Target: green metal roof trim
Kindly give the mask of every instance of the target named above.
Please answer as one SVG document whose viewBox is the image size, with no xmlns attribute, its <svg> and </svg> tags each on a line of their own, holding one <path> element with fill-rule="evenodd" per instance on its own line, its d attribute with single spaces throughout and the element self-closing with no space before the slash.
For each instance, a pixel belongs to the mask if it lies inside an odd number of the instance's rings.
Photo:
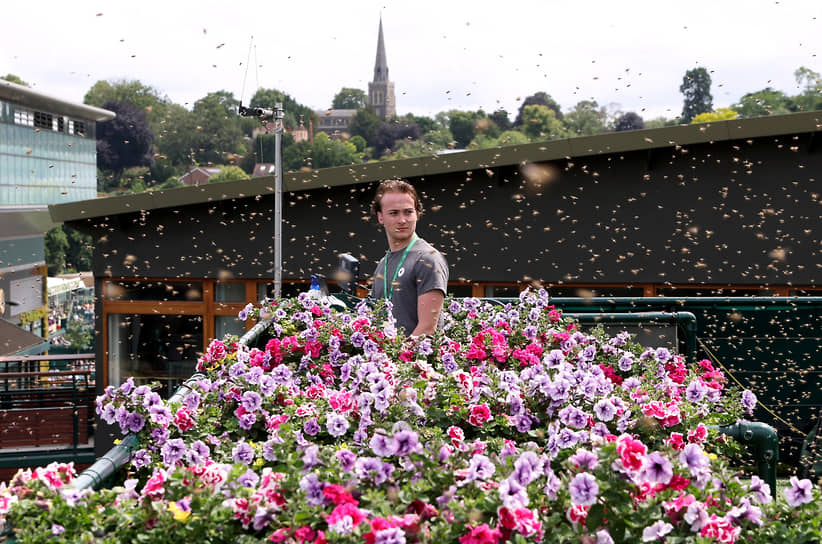
<svg viewBox="0 0 822 544">
<path fill-rule="evenodd" d="M 463 151 L 408 159 L 329 168 L 306 172 L 283 173 L 283 190 L 287 192 L 371 182 L 389 178 L 417 178 L 423 176 L 515 165 L 527 162 L 542 162 L 568 158 L 636 151 L 720 141 L 822 131 L 822 111 L 794 114 L 611 133 L 479 150 Z M 53 220 L 57 223 L 97 217 L 269 194 L 274 193 L 274 176 L 219 183 L 53 205 L 49 207 Z"/>
<path fill-rule="evenodd" d="M 0 99 L 27 107 L 41 109 L 52 113 L 69 115 L 82 119 L 100 122 L 114 119 L 115 113 L 104 109 L 61 99 L 24 86 L 0 79 Z"/>
</svg>

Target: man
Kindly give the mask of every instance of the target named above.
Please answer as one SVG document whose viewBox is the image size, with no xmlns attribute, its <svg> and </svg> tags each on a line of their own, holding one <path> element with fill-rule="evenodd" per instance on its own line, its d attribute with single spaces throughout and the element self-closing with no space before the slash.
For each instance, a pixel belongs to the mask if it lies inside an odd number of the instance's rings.
<svg viewBox="0 0 822 544">
<path fill-rule="evenodd" d="M 447 288 L 448 266 L 442 254 L 416 235 L 416 225 L 422 209 L 418 196 L 413 186 L 403 180 L 385 180 L 379 185 L 372 206 L 372 211 L 385 229 L 389 250 L 376 267 L 371 295 L 376 299 L 387 298 L 393 303 L 393 312 L 398 328 L 407 335 L 415 336 L 433 333 L 438 325 Z"/>
</svg>

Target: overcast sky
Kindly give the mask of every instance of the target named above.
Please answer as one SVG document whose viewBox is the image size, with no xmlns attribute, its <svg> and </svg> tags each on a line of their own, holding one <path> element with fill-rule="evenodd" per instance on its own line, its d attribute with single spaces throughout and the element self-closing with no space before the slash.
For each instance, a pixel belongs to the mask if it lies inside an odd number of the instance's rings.
<svg viewBox="0 0 822 544">
<path fill-rule="evenodd" d="M 699 0 L 668 2 L 663 0 L 587 1 L 583 0 L 478 2 L 417 0 L 412 2 L 374 1 L 217 1 L 139 0 L 134 2 L 29 0 L 4 3 L 0 48 L 0 75 L 15 74 L 44 93 L 79 102 L 97 80 L 137 79 L 184 106 L 213 91 L 226 90 L 247 102 L 258 87 L 281 89 L 309 108 L 326 109 L 342 86 L 365 90 L 373 75 L 379 21 L 382 15 L 390 79 L 395 83 L 398 114 L 433 115 L 443 110 L 507 109 L 513 116 L 523 98 L 538 91 L 549 92 L 567 113 L 579 100 L 594 99 L 611 110 L 635 111 L 646 119 L 678 116 L 683 106 L 679 88 L 685 71 L 700 65 L 712 72 L 714 107 L 729 106 L 744 94 L 770 86 L 789 94 L 797 94 L 793 73 L 800 65 L 822 73 L 822 0 L 761 1 Z"/>
</svg>

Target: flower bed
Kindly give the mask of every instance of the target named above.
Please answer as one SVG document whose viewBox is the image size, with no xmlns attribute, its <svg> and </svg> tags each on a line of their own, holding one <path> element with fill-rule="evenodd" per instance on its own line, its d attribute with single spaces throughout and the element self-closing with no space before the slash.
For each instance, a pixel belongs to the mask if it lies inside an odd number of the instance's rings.
<svg viewBox="0 0 822 544">
<path fill-rule="evenodd" d="M 690 366 L 665 348 L 642 348 L 625 333 L 610 337 L 601 330 L 584 332 L 550 305 L 546 293 L 528 291 L 513 306 L 493 306 L 475 299 L 448 300 L 444 326 L 434 337 L 407 339 L 398 335 L 382 307 L 341 314 L 302 295 L 265 308 L 246 308 L 243 315 L 272 317 L 269 338 L 259 349 L 240 345 L 235 340 L 213 341 L 197 365 L 206 375 L 182 401 L 168 405 L 149 386 L 136 386 L 129 380 L 97 399 L 101 418 L 139 436 L 142 448 L 135 452 L 119 485 L 102 491 L 72 489 L 73 467 L 58 464 L 21 472 L 0 491 L 0 516 L 20 542 L 166 542 L 175 541 L 399 544 L 417 542 L 476 544 L 507 542 L 806 542 L 820 539 L 820 497 L 807 480 L 792 479 L 784 494 L 773 501 L 766 483 L 728 468 L 726 455 L 735 445 L 710 426 L 735 422 L 757 403 L 751 392 L 728 387 L 724 375 L 705 360 Z"/>
</svg>

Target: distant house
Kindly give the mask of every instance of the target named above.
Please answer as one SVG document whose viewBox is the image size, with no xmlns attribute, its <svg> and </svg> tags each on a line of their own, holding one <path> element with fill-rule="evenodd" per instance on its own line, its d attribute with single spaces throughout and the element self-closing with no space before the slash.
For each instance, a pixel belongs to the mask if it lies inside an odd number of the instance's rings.
<svg viewBox="0 0 822 544">
<path fill-rule="evenodd" d="M 349 135 L 349 129 L 351 121 L 357 110 L 353 109 L 330 109 L 326 110 L 320 110 L 314 111 L 318 119 L 318 124 L 316 131 L 326 132 L 332 139 L 347 139 Z"/>
<path fill-rule="evenodd" d="M 191 167 L 187 173 L 180 177 L 179 181 L 187 186 L 194 186 L 208 183 L 209 179 L 222 169 L 218 167 Z"/>
</svg>

